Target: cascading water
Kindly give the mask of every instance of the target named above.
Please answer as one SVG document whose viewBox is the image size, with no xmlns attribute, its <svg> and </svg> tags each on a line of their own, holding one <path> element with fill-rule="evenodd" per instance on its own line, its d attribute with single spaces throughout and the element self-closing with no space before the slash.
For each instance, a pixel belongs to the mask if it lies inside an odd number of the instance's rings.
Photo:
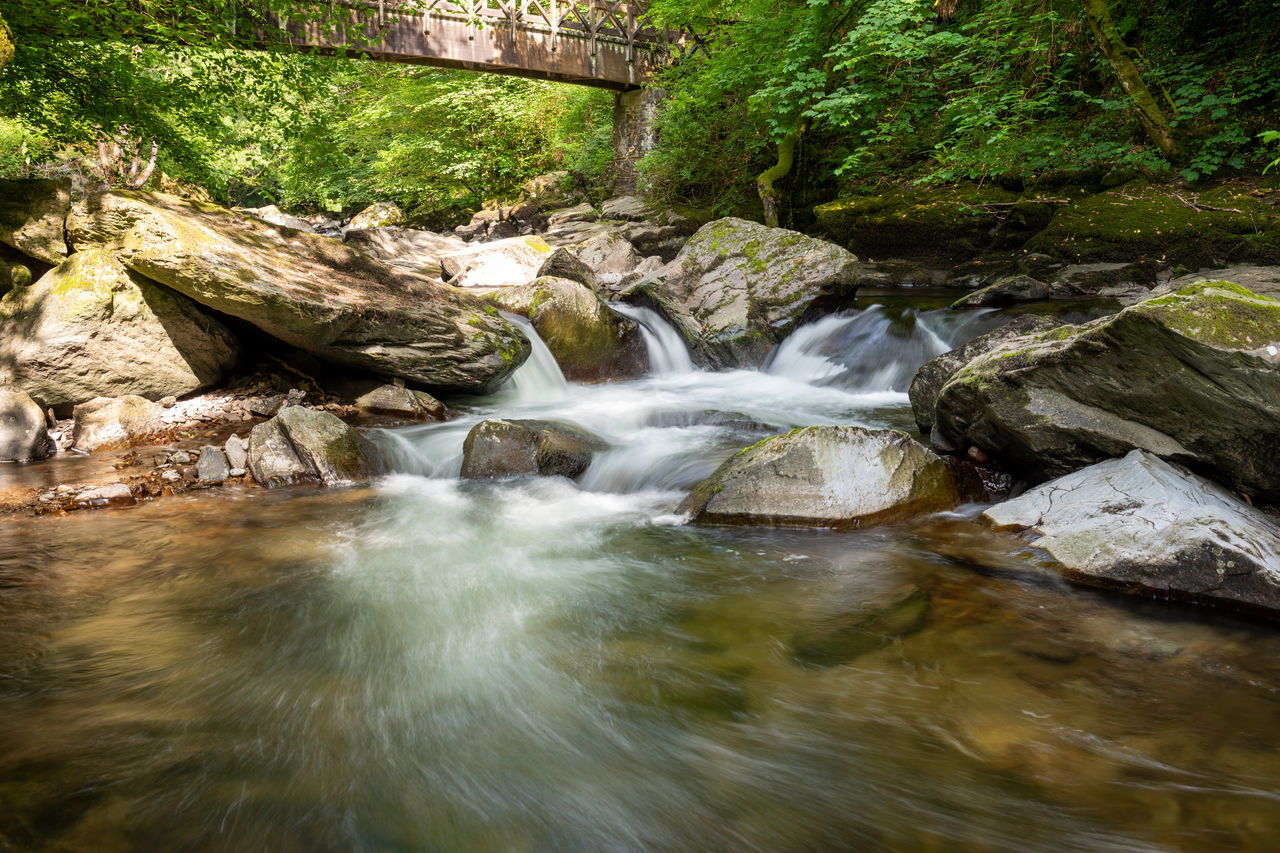
<svg viewBox="0 0 1280 853">
<path fill-rule="evenodd" d="M 655 311 L 644 307 L 615 302 L 608 305 L 615 312 L 633 320 L 639 325 L 648 351 L 651 372 L 656 375 L 668 375 L 686 373 L 696 370 L 684 342 L 677 331 Z"/>
<path fill-rule="evenodd" d="M 851 391 L 906 391 L 920 365 L 953 347 L 931 326 L 931 318 L 912 309 L 893 317 L 881 306 L 875 305 L 857 313 L 832 315 L 795 330 L 773 353 L 763 369 L 768 373 L 820 385 L 836 387 Z"/>
<path fill-rule="evenodd" d="M 568 390 L 568 384 L 557 362 L 529 319 L 512 313 L 501 312 L 503 317 L 520 327 L 532 344 L 531 354 L 524 364 L 514 371 L 501 390 L 504 401 L 519 402 L 552 401 L 565 398 Z"/>
</svg>

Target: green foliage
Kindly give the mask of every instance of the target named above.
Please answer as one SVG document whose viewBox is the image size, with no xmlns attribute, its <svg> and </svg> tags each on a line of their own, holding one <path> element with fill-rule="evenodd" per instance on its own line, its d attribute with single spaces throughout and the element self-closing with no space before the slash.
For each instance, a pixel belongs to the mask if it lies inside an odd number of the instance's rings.
<svg viewBox="0 0 1280 853">
<path fill-rule="evenodd" d="M 1266 145 L 1275 144 L 1280 149 L 1280 131 L 1274 130 L 1269 130 L 1259 134 L 1260 141 Z M 1264 173 L 1275 167 L 1280 166 L 1280 156 L 1278 156 L 1268 164 L 1264 170 Z"/>
<path fill-rule="evenodd" d="M 35 132 L 29 127 L 20 122 L 0 117 L 0 179 L 13 179 L 39 176 L 39 166 L 54 156 L 57 146 L 49 139 Z"/>
<path fill-rule="evenodd" d="M 696 31 L 714 30 L 711 43 L 688 56 L 663 79 L 671 98 L 661 121 L 660 147 L 642 166 L 656 191 L 676 199 L 726 205 L 749 198 L 752 178 L 769 162 L 771 148 L 788 130 L 803 129 L 810 174 L 835 175 L 845 184 L 903 176 L 926 182 L 987 179 L 1036 180 L 1046 175 L 1097 174 L 1117 169 L 1174 173 L 1193 179 L 1259 162 L 1258 131 L 1275 122 L 1280 96 L 1280 7 L 1271 0 L 1114 0 L 1112 12 L 1143 73 L 1182 139 L 1185 157 L 1171 164 L 1147 143 L 1130 101 L 1096 44 L 1078 0 L 965 0 L 949 21 L 938 17 L 930 0 L 660 0 L 659 12 L 668 23 L 689 22 Z"/>
</svg>

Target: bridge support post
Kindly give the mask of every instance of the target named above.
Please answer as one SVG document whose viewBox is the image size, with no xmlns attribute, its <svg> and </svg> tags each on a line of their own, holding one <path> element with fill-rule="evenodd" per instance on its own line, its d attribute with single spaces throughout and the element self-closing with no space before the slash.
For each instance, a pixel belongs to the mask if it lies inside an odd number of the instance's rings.
<svg viewBox="0 0 1280 853">
<path fill-rule="evenodd" d="M 654 124 L 657 108 L 664 95 L 661 89 L 637 89 L 615 94 L 613 117 L 613 147 L 615 178 L 613 190 L 616 195 L 634 194 L 637 188 L 637 163 L 646 154 L 653 149 L 656 143 L 656 134 Z"/>
</svg>

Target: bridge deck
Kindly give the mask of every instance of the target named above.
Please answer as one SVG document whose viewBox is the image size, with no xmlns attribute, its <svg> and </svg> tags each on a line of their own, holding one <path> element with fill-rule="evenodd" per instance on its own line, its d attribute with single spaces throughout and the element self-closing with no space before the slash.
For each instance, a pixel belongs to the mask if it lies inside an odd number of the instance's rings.
<svg viewBox="0 0 1280 853">
<path fill-rule="evenodd" d="M 469 69 L 566 82 L 623 91 L 637 88 L 663 64 L 668 48 L 682 37 L 651 25 L 643 4 L 607 0 L 347 0 L 330 4 L 329 11 L 313 20 L 288 20 L 269 15 L 255 23 L 255 39 L 265 45 L 315 49 L 324 52 L 356 52 L 376 60 Z"/>
</svg>

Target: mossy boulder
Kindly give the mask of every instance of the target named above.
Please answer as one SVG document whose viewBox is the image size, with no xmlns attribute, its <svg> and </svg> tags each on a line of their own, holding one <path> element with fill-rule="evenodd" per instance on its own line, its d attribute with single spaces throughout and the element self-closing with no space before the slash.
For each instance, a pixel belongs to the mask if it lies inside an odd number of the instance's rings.
<svg viewBox="0 0 1280 853">
<path fill-rule="evenodd" d="M 637 323 L 612 311 L 590 288 L 578 282 L 563 278 L 544 276 L 525 286 L 498 290 L 490 294 L 491 301 L 505 309 L 528 317 L 556 360 L 566 378 L 572 381 L 598 381 L 639 377 L 648 370 L 648 356 L 642 333 Z"/>
<path fill-rule="evenodd" d="M 128 268 L 217 311 L 246 320 L 268 334 L 329 361 L 446 390 L 486 393 L 494 389 L 529 356 L 530 343 L 517 328 L 488 310 L 481 301 L 423 277 L 397 271 L 375 261 L 353 247 L 321 236 L 273 225 L 214 206 L 155 193 L 119 193 L 94 196 L 74 206 L 66 225 L 76 248 L 107 245 Z"/>
<path fill-rule="evenodd" d="M 1219 486 L 1143 451 L 1136 449 L 1122 458 L 1105 461 L 1045 484 L 986 511 L 982 518 L 998 529 L 1025 531 L 1069 578 L 1092 584 L 1117 588 L 1140 595 L 1182 598 L 1280 615 L 1280 525 Z"/>
<path fill-rule="evenodd" d="M 673 262 L 635 287 L 689 338 L 690 348 L 705 367 L 758 366 L 776 344 L 799 325 L 810 309 L 835 308 L 853 299 L 860 266 L 856 257 L 838 246 L 791 231 L 727 217 L 704 225 L 687 243 Z"/>
<path fill-rule="evenodd" d="M 471 479 L 487 479 L 517 476 L 560 476 L 577 479 L 590 466 L 594 451 L 604 449 L 605 443 L 595 435 L 573 425 L 551 421 L 526 419 L 522 420 L 490 419 L 477 424 L 468 434 L 464 442 L 461 477 Z"/>
<path fill-rule="evenodd" d="M 31 265 L 22 261 L 4 257 L 0 257 L 0 298 L 12 290 L 29 286 L 34 279 Z"/>
<path fill-rule="evenodd" d="M 816 206 L 813 211 L 819 224 L 834 240 L 860 256 L 876 260 L 903 257 L 935 261 L 971 259 L 988 250 L 1015 247 L 1046 226 L 1054 216 L 1056 207 L 1033 196 L 1022 197 L 994 186 L 960 185 L 947 187 L 888 189 L 873 197 L 847 197 Z"/>
<path fill-rule="evenodd" d="M 1280 445 L 1280 303 L 1226 282 L 1206 282 L 1138 302 L 1117 314 L 1077 326 L 1067 326 L 1006 340 L 957 371 L 940 391 L 934 411 L 935 435 L 943 448 L 974 447 L 1036 479 L 1057 476 L 1137 448 L 1186 465 L 1212 479 L 1246 493 L 1280 500 L 1280 469 L 1275 452 Z"/>
<path fill-rule="evenodd" d="M 297 406 L 288 406 L 270 420 L 255 426 L 250 434 L 247 461 L 249 470 L 256 482 L 270 488 L 306 481 L 335 485 L 367 481 L 381 469 L 381 460 L 375 447 L 353 428 L 334 415 Z"/>
<path fill-rule="evenodd" d="M 730 458 L 710 477 L 698 485 L 678 509 L 696 521 L 717 523 L 794 525 L 851 528 L 899 521 L 954 507 L 961 501 L 960 489 L 948 463 L 902 432 L 890 430 L 869 430 L 858 427 L 816 426 L 765 439 Z"/>
<path fill-rule="evenodd" d="M 1027 249 L 1074 261 L 1127 261 L 1146 260 L 1197 268 L 1216 267 L 1245 262 L 1280 263 L 1280 192 L 1261 197 L 1245 184 L 1228 183 L 1200 192 L 1182 188 L 1135 183 L 1083 198 L 1062 209 L 1049 225 L 1027 243 Z"/>
<path fill-rule="evenodd" d="M 405 214 L 394 202 L 378 202 L 367 207 L 354 216 L 347 226 L 352 229 L 360 229 L 377 228 L 401 225 L 405 220 Z"/>
<path fill-rule="evenodd" d="M 224 325 L 201 310 L 195 302 L 124 267 L 108 249 L 91 249 L 74 254 L 30 287 L 16 289 L 0 301 L 0 359 L 13 384 L 26 390 L 45 407 L 69 406 L 101 396 L 132 394 L 155 400 L 168 396 L 183 396 L 221 380 L 236 363 L 241 347 Z"/>
<path fill-rule="evenodd" d="M 49 264 L 59 264 L 69 253 L 63 224 L 71 206 L 70 194 L 71 186 L 70 178 L 69 179 L 27 180 L 0 181 L 0 241 L 31 257 Z"/>
<path fill-rule="evenodd" d="M 934 412 L 938 397 L 942 389 L 955 373 L 982 354 L 989 352 L 1010 339 L 1048 330 L 1063 325 L 1060 321 L 1041 315 L 1027 314 L 1016 318 L 1002 326 L 932 359 L 920 367 L 913 378 L 909 390 L 909 398 L 917 425 L 924 435 L 930 435 L 934 425 Z"/>
</svg>

